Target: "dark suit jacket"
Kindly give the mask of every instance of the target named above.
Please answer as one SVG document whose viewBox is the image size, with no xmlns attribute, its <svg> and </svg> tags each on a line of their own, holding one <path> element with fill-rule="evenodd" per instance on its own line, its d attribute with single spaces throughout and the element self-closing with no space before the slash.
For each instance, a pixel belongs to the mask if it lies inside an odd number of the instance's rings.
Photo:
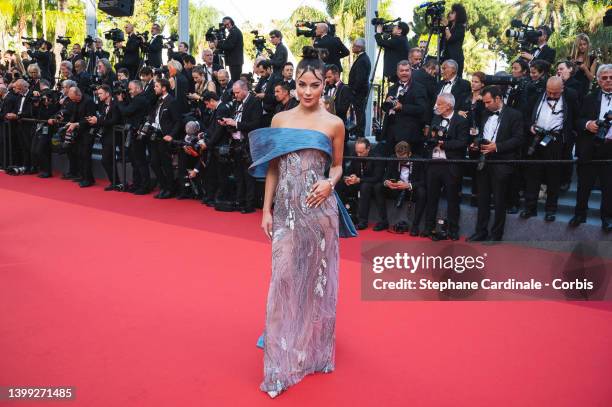
<svg viewBox="0 0 612 407">
<path fill-rule="evenodd" d="M 451 89 L 451 93 L 455 99 L 455 111 L 470 111 L 471 85 L 466 79 L 456 78 L 455 82 Z M 444 82 L 442 81 L 437 84 L 436 91 L 434 97 L 434 103 L 435 105 L 435 100 L 444 86 Z"/>
<path fill-rule="evenodd" d="M 181 129 L 182 122 L 178 107 L 173 96 L 169 93 L 162 101 L 161 97 L 158 102 L 150 112 L 148 119 L 150 123 L 154 123 L 157 112 L 157 108 L 161 102 L 161 106 L 159 124 L 160 122 L 161 131 L 163 136 L 169 135 L 175 139 L 178 137 Z"/>
<path fill-rule="evenodd" d="M 163 39 L 161 34 L 153 38 L 149 44 L 147 51 L 147 58 L 149 66 L 156 68 L 159 68 L 162 64 L 162 59 Z"/>
<path fill-rule="evenodd" d="M 173 94 L 177 107 L 179 114 L 181 115 L 189 110 L 189 105 L 187 95 L 189 92 L 189 83 L 186 78 L 182 73 L 178 73 L 175 77 L 175 88 Z"/>
<path fill-rule="evenodd" d="M 127 66 L 132 66 L 130 67 L 137 66 L 140 62 L 140 58 L 139 53 L 141 41 L 133 32 L 128 37 L 125 47 L 125 51 L 123 63 Z"/>
<path fill-rule="evenodd" d="M 384 60 L 383 73 L 386 78 L 393 78 L 392 81 L 396 81 L 397 63 L 408 58 L 409 44 L 406 36 L 392 36 L 388 38 L 377 32 L 375 39 L 379 47 L 384 48 Z"/>
<path fill-rule="evenodd" d="M 597 146 L 594 141 L 595 134 L 586 130 L 586 125 L 588 121 L 599 119 L 601 106 L 602 94 L 601 89 L 590 93 L 584 98 L 575 123 L 576 130 L 579 134 L 576 138 L 576 156 L 582 160 L 588 160 L 602 158 L 612 158 L 612 144 L 606 143 L 602 146 Z"/>
<path fill-rule="evenodd" d="M 461 116 L 455 112 L 452 117 L 447 132 L 447 137 L 444 143 L 443 149 L 446 155 L 447 159 L 465 159 L 467 148 L 471 141 L 469 130 L 470 127 L 468 119 Z M 442 122 L 442 117 L 438 115 L 435 115 L 431 125 L 433 127 L 438 125 Z M 432 154 L 432 151 L 428 151 L 427 158 L 431 158 Z"/>
<path fill-rule="evenodd" d="M 144 92 L 132 99 L 118 104 L 117 107 L 126 123 L 131 125 L 136 130 L 145 120 L 153 105 Z"/>
<path fill-rule="evenodd" d="M 227 37 L 225 41 L 219 44 L 219 48 L 225 52 L 225 61 L 228 66 L 235 66 L 237 65 L 242 66 L 244 62 L 243 48 L 244 48 L 242 32 L 235 26 L 230 29 Z"/>
<path fill-rule="evenodd" d="M 91 129 L 92 126 L 84 119 L 87 117 L 96 115 L 96 105 L 90 97 L 84 94 L 83 93 L 81 101 L 77 104 L 73 104 L 72 116 L 69 121 L 72 122 L 78 122 L 79 126 L 78 131 L 79 135 L 84 134 Z"/>
<path fill-rule="evenodd" d="M 33 60 L 31 63 L 37 63 L 41 71 L 41 77 L 51 81 L 55 72 L 51 73 L 50 69 L 51 63 L 51 56 L 50 52 L 46 51 L 45 52 L 28 50 L 27 52 Z"/>
<path fill-rule="evenodd" d="M 401 110 L 392 115 L 386 114 L 384 121 L 382 138 L 388 141 L 393 146 L 398 142 L 404 140 L 410 142 L 420 142 L 424 139 L 422 130 L 428 107 L 427 93 L 425 87 L 419 83 L 413 81 L 410 86 L 408 91 L 398 99 L 402 105 Z M 399 87 L 397 84 L 390 87 L 387 95 L 395 96 Z"/>
<path fill-rule="evenodd" d="M 157 95 L 155 94 L 154 87 L 154 81 L 152 80 L 149 82 L 144 84 L 143 93 L 144 96 L 148 102 L 149 106 L 150 107 L 154 106 L 157 100 Z"/>
<path fill-rule="evenodd" d="M 379 161 L 361 160 L 357 158 L 353 158 L 344 172 L 345 176 L 355 175 L 360 178 L 360 183 L 375 183 L 382 182 L 385 170 L 385 161 Z M 374 154 L 370 154 L 371 158 L 375 156 Z"/>
<path fill-rule="evenodd" d="M 409 181 L 413 186 L 413 188 L 418 187 L 422 187 L 421 188 L 425 186 L 425 173 L 424 164 L 421 162 L 412 162 L 412 169 L 409 176 Z M 383 178 L 383 182 L 389 180 L 400 180 L 400 163 L 397 161 L 388 161 L 385 168 L 385 172 Z M 397 158 L 394 153 L 391 157 Z"/>
<path fill-rule="evenodd" d="M 363 51 L 354 62 L 349 72 L 348 81 L 348 87 L 352 90 L 355 97 L 362 99 L 367 97 L 369 85 L 369 78 L 371 70 L 371 63 L 367 54 Z"/>
<path fill-rule="evenodd" d="M 322 60 L 327 64 L 335 64 L 339 69 L 341 73 L 342 71 L 341 59 L 349 55 L 350 53 L 346 47 L 338 37 L 334 36 L 333 37 L 328 34 L 320 38 L 315 38 L 313 45 L 316 49 L 317 48 L 327 49 L 328 55 Z"/>
<path fill-rule="evenodd" d="M 487 154 L 487 160 L 511 160 L 519 158 L 521 149 L 525 143 L 523 121 L 522 114 L 517 110 L 504 106 L 500 115 L 500 122 L 495 140 L 497 147 L 497 152 Z M 504 172 L 513 172 L 512 165 L 500 164 L 502 165 L 492 165 L 497 171 Z M 482 134 L 487 120 L 490 115 L 489 111 L 485 110 L 481 122 L 483 126 L 479 129 Z"/>
<path fill-rule="evenodd" d="M 91 76 L 88 71 L 84 71 L 74 75 L 73 79 L 76 83 L 77 81 L 77 86 L 82 92 L 87 94 L 91 97 L 93 93 L 91 87 Z"/>
<path fill-rule="evenodd" d="M 113 127 L 121 123 L 122 119 L 121 113 L 118 107 L 118 102 L 113 99 L 110 104 L 108 112 L 106 112 L 106 104 L 99 103 L 98 108 L 98 120 L 96 126 L 98 128 L 102 127 L 104 136 L 111 135 L 113 131 Z"/>
<path fill-rule="evenodd" d="M 450 39 L 447 40 L 443 31 L 441 38 L 442 60 L 454 59 L 460 66 L 464 59 L 463 49 L 462 48 L 464 40 L 466 28 L 464 24 L 456 24 L 448 28 L 450 29 L 451 35 Z"/>
<path fill-rule="evenodd" d="M 334 104 L 335 114 L 345 122 L 347 118 L 347 114 L 353 100 L 353 93 L 350 87 L 342 82 L 341 81 L 336 90 L 334 100 Z"/>
<path fill-rule="evenodd" d="M 562 134 L 564 143 L 574 142 L 574 130 L 575 120 L 578 108 L 578 97 L 576 92 L 570 88 L 565 88 L 562 95 L 563 101 L 563 114 L 564 116 Z M 530 112 L 529 120 L 525 119 L 525 130 L 526 138 L 529 144 L 534 137 L 530 130 L 530 126 L 535 125 L 539 112 L 542 98 L 546 96 L 546 92 L 542 92 L 541 94 L 529 101 L 528 111 Z"/>
<path fill-rule="evenodd" d="M 432 110 L 435 103 L 435 99 L 437 95 L 436 90 L 438 87 L 436 80 L 436 78 L 427 73 L 424 69 L 420 69 L 412 71 L 412 80 L 421 84 L 425 87 L 429 103 L 430 110 Z M 431 118 L 425 122 L 431 122 Z"/>
<path fill-rule="evenodd" d="M 243 136 L 247 137 L 249 132 L 262 127 L 262 121 L 263 111 L 261 102 L 252 95 L 250 95 L 244 103 L 242 116 L 241 121 L 237 123 L 237 129 L 242 132 Z M 236 105 L 232 111 L 232 115 L 236 110 Z"/>
<path fill-rule="evenodd" d="M 281 41 L 276 47 L 274 53 L 270 56 L 269 60 L 272 65 L 273 69 L 273 75 L 276 77 L 281 77 L 283 66 L 287 62 L 288 58 L 288 52 L 286 47 Z"/>
<path fill-rule="evenodd" d="M 554 64 L 555 60 L 556 53 L 555 49 L 554 49 L 547 45 L 545 45 L 542 49 L 542 50 L 532 61 L 536 59 L 540 59 L 545 60 L 551 64 L 551 65 Z M 533 56 L 535 52 L 536 52 L 537 48 L 536 46 L 531 53 Z"/>
</svg>

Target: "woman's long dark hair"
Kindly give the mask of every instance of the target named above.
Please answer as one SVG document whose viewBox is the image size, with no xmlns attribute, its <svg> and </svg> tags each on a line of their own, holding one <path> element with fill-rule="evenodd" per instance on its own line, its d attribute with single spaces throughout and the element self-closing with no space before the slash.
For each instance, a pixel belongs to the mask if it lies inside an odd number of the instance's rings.
<svg viewBox="0 0 612 407">
<path fill-rule="evenodd" d="M 456 14 L 455 22 L 453 22 L 457 25 L 460 24 L 467 24 L 467 13 L 465 7 L 460 4 L 456 3 L 451 6 L 451 12 L 455 12 Z"/>
</svg>

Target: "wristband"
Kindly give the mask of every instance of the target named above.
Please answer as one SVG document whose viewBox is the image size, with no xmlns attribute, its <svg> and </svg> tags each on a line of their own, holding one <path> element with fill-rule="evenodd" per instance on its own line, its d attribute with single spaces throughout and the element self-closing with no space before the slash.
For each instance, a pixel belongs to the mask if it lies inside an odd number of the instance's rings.
<svg viewBox="0 0 612 407">
<path fill-rule="evenodd" d="M 328 181 L 330 184 L 332 189 L 334 189 L 334 184 L 331 178 L 329 178 L 325 180 Z"/>
</svg>

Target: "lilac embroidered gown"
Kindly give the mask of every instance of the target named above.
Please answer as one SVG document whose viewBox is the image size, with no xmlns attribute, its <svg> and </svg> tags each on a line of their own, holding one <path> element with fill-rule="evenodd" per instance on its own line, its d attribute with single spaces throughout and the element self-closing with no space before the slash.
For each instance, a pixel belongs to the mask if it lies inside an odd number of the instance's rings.
<svg viewBox="0 0 612 407">
<path fill-rule="evenodd" d="M 335 324 L 338 282 L 339 232 L 339 222 L 337 202 L 334 193 L 317 208 L 308 208 L 305 203 L 307 194 L 317 180 L 323 179 L 328 157 L 324 152 L 314 149 L 302 149 L 278 157 L 279 176 L 273 211 L 272 272 L 267 302 L 267 311 L 264 338 L 264 380 L 260 387 L 264 391 L 281 391 L 298 382 L 306 375 L 316 372 L 330 372 L 334 370 L 335 350 Z"/>
</svg>

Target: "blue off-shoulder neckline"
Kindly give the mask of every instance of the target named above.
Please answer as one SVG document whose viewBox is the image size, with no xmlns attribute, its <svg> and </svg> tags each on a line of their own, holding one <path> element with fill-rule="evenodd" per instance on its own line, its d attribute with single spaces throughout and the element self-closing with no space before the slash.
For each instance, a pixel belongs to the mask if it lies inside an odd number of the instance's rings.
<svg viewBox="0 0 612 407">
<path fill-rule="evenodd" d="M 260 128 L 253 131 L 253 132 L 260 131 L 281 130 L 289 130 L 302 131 L 318 133 L 326 137 L 331 141 L 331 138 L 325 133 L 319 130 L 310 129 L 302 128 L 282 127 L 267 127 L 265 128 Z"/>
</svg>

